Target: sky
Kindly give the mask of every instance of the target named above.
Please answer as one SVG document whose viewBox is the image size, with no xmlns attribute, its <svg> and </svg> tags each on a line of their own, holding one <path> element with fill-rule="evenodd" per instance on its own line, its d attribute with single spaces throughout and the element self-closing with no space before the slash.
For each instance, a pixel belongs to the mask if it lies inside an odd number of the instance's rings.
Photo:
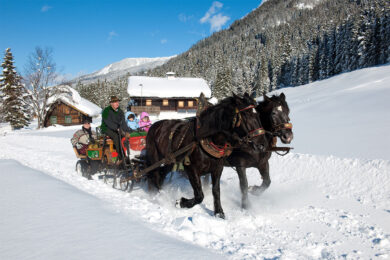
<svg viewBox="0 0 390 260">
<path fill-rule="evenodd" d="M 11 48 L 18 72 L 23 73 L 28 56 L 33 52 L 36 46 L 52 48 L 54 61 L 56 62 L 58 72 L 70 78 L 96 71 L 107 65 L 121 60 L 125 58 L 150 57 L 165 57 L 179 54 L 186 51 L 200 40 L 219 30 L 228 28 L 232 22 L 243 17 L 260 5 L 261 0 L 222 0 L 218 1 L 206 0 L 172 0 L 168 1 L 148 0 L 54 0 L 0 0 L 0 9 L 2 30 L 0 34 L 0 49 L 3 60 L 5 48 Z"/>
</svg>

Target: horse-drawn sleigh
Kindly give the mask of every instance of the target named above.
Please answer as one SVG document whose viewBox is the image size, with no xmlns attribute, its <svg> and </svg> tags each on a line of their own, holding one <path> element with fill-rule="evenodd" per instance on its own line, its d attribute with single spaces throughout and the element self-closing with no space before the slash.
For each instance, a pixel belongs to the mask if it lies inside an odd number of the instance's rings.
<svg viewBox="0 0 390 260">
<path fill-rule="evenodd" d="M 92 147 L 88 151 L 87 157 L 78 162 L 79 168 L 86 164 L 95 170 L 104 172 L 103 179 L 113 178 L 113 186 L 125 190 L 132 190 L 134 183 L 143 178 L 148 179 L 148 190 L 160 190 L 167 174 L 178 167 L 184 168 L 194 192 L 194 198 L 181 198 L 175 205 L 182 207 L 190 208 L 202 202 L 204 197 L 201 182 L 201 175 L 211 174 L 212 186 L 212 192 L 214 199 L 214 214 L 219 217 L 224 218 L 224 214 L 220 200 L 220 180 L 224 165 L 236 167 L 239 178 L 242 195 L 242 207 L 248 207 L 248 183 L 246 178 L 245 169 L 249 167 L 257 167 L 263 179 L 263 185 L 252 187 L 253 191 L 259 193 L 265 190 L 270 184 L 269 169 L 268 161 L 273 151 L 283 151 L 288 152 L 290 148 L 285 147 L 279 148 L 275 146 L 275 138 L 279 137 L 283 143 L 290 143 L 293 137 L 292 132 L 292 126 L 289 120 L 289 110 L 283 94 L 269 98 L 264 95 L 264 101 L 257 105 L 255 101 L 246 94 L 242 97 L 234 95 L 223 100 L 216 105 L 204 103 L 202 111 L 196 117 L 183 120 L 161 120 L 152 125 L 146 137 L 146 152 L 144 156 L 131 158 L 126 142 L 121 142 L 127 157 L 120 166 L 116 164 L 114 158 L 112 143 L 104 137 L 100 141 L 97 148 Z M 98 155 L 93 158 L 94 153 Z"/>
<path fill-rule="evenodd" d="M 132 190 L 134 184 L 132 180 L 127 180 L 126 182 L 120 181 L 123 179 L 133 175 L 135 164 L 137 164 L 137 159 L 130 157 L 130 150 L 136 151 L 140 151 L 145 148 L 146 140 L 146 132 L 133 132 L 127 141 L 125 137 L 121 137 L 121 142 L 122 150 L 118 151 L 115 149 L 113 140 L 106 136 L 99 133 L 97 139 L 93 144 L 89 144 L 85 154 L 80 154 L 77 149 L 73 147 L 76 157 L 79 159 L 76 164 L 76 171 L 81 175 L 88 178 L 97 173 L 103 173 L 99 177 L 105 181 L 106 183 L 111 181 L 114 188 L 118 188 L 124 191 L 128 189 Z M 118 161 L 118 152 L 122 152 L 126 159 L 121 162 Z"/>
</svg>

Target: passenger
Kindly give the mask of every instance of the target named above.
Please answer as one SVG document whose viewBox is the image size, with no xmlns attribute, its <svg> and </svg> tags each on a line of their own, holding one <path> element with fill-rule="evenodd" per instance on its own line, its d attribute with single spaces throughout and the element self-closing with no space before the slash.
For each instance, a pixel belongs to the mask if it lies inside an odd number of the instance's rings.
<svg viewBox="0 0 390 260">
<path fill-rule="evenodd" d="M 118 165 L 122 163 L 123 159 L 122 151 L 119 138 L 119 134 L 123 132 L 127 140 L 129 138 L 132 131 L 127 125 L 125 121 L 125 117 L 123 111 L 120 109 L 119 104 L 120 100 L 115 96 L 111 96 L 110 102 L 110 106 L 106 107 L 102 113 L 102 119 L 101 128 L 102 132 L 110 137 L 113 141 L 116 149 L 118 153 L 118 159 L 117 163 Z"/>
<path fill-rule="evenodd" d="M 94 143 L 97 137 L 96 132 L 91 130 L 91 125 L 92 119 L 89 117 L 84 117 L 83 115 L 82 124 L 83 122 L 82 128 L 75 132 L 71 140 L 72 145 L 76 148 L 79 154 L 86 155 L 86 151 L 88 147 L 89 144 Z"/>
<path fill-rule="evenodd" d="M 139 128 L 139 126 L 138 121 L 139 121 L 136 117 L 136 116 L 133 112 L 129 111 L 127 112 L 126 112 L 125 116 L 127 125 L 129 125 L 127 126 L 133 130 L 137 131 Z"/>
<path fill-rule="evenodd" d="M 140 118 L 139 126 L 142 131 L 144 131 L 148 132 L 150 127 L 152 124 L 152 123 L 149 118 L 149 114 L 146 112 L 142 112 Z"/>
</svg>

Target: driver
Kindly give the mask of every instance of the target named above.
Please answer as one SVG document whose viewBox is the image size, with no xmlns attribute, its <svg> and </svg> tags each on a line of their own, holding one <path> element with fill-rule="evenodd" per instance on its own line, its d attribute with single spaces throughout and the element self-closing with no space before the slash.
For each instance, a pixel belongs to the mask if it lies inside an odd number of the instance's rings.
<svg viewBox="0 0 390 260">
<path fill-rule="evenodd" d="M 102 115 L 102 119 L 101 128 L 102 132 L 110 137 L 113 141 L 116 149 L 118 153 L 118 159 L 117 164 L 121 164 L 123 160 L 123 155 L 122 150 L 117 148 L 121 148 L 119 136 L 120 133 L 124 132 L 126 139 L 128 139 L 132 130 L 126 125 L 124 114 L 122 110 L 120 109 L 119 104 L 120 100 L 115 96 L 111 96 L 110 101 L 110 105 L 103 110 Z"/>
</svg>

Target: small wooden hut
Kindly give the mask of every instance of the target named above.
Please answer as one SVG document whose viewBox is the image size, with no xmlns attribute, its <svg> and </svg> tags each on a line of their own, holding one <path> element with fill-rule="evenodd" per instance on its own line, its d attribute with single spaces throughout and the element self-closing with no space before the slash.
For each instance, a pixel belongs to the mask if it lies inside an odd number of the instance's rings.
<svg viewBox="0 0 390 260">
<path fill-rule="evenodd" d="M 82 124 L 82 120 L 84 116 L 95 117 L 101 113 L 101 108 L 87 100 L 81 97 L 75 90 L 68 86 L 60 86 L 62 87 L 66 87 L 69 91 L 58 96 L 50 99 L 48 102 L 50 105 L 44 121 L 44 126 L 46 127 L 57 124 L 66 126 Z"/>
</svg>

